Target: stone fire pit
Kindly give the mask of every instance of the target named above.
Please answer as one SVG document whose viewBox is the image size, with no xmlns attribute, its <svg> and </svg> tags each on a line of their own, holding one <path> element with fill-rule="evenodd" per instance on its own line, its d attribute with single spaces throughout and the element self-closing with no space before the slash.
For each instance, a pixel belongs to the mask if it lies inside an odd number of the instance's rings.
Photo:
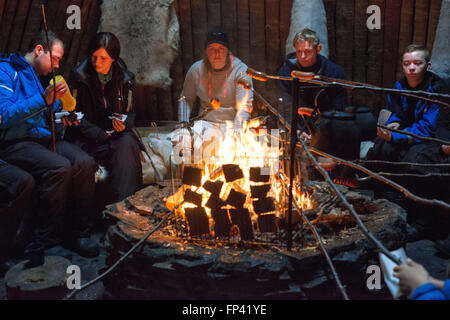
<svg viewBox="0 0 450 320">
<path fill-rule="evenodd" d="M 288 252 L 278 236 L 272 233 L 266 234 L 264 239 L 274 238 L 273 244 L 258 243 L 257 238 L 253 241 L 244 241 L 232 236 L 226 239 L 195 239 L 175 236 L 173 229 L 174 217 L 167 226 L 157 231 L 104 281 L 106 291 L 113 297 L 120 299 L 342 299 L 326 263 L 309 230 L 300 231 L 294 228 L 294 236 L 301 240 L 294 242 L 294 249 Z M 378 263 L 378 252 L 354 223 L 340 230 L 333 230 L 333 219 L 318 216 L 317 211 L 307 213 L 319 229 L 327 250 L 351 299 L 390 298 L 387 288 L 372 293 L 366 288 L 367 266 Z M 128 199 L 108 207 L 104 214 L 113 217 L 105 241 L 108 254 L 107 263 L 109 267 L 114 263 L 151 229 L 155 226 L 165 213 L 164 199 L 173 193 L 173 188 L 166 183 L 147 187 Z M 355 209 L 366 226 L 390 251 L 405 246 L 406 214 L 400 207 L 384 199 L 374 200 L 367 196 L 339 186 Z M 323 182 L 312 182 L 316 189 L 321 191 L 311 195 L 319 200 L 326 198 L 327 187 Z"/>
</svg>

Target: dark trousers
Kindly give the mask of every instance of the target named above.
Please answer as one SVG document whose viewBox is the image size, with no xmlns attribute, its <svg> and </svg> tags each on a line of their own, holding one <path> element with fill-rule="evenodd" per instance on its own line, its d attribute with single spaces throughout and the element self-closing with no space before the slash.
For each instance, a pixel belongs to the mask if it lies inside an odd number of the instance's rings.
<svg viewBox="0 0 450 320">
<path fill-rule="evenodd" d="M 382 139 L 377 138 L 373 147 L 368 151 L 367 156 L 367 160 L 380 160 L 391 161 L 395 162 L 398 161 L 402 161 L 402 160 L 408 151 L 411 146 L 406 143 L 398 143 L 388 142 Z"/>
<path fill-rule="evenodd" d="M 132 134 L 128 132 L 124 132 L 119 134 L 114 134 L 105 144 L 96 144 L 90 140 L 76 142 L 87 152 L 95 158 L 98 163 L 104 166 L 108 170 L 107 187 L 108 191 L 107 202 L 113 203 L 118 202 L 135 193 L 142 188 L 142 166 L 140 158 L 140 145 L 136 137 Z"/>
<path fill-rule="evenodd" d="M 0 160 L 0 262 L 7 259 L 15 236 L 21 222 L 28 208 L 29 209 L 32 198 L 35 185 L 34 179 L 31 175 L 24 171 L 3 161 Z"/>
<path fill-rule="evenodd" d="M 47 247 L 61 243 L 63 237 L 70 238 L 87 236 L 87 224 L 93 211 L 93 199 L 95 188 L 94 176 L 96 169 L 96 162 L 79 147 L 65 141 L 57 141 L 56 146 L 56 152 L 52 152 L 44 145 L 29 141 L 23 141 L 9 146 L 0 152 L 0 157 L 6 161 L 28 172 L 36 181 L 36 194 L 38 207 L 36 209 L 35 222 L 36 226 L 34 234 L 35 241 L 41 242 Z"/>
</svg>

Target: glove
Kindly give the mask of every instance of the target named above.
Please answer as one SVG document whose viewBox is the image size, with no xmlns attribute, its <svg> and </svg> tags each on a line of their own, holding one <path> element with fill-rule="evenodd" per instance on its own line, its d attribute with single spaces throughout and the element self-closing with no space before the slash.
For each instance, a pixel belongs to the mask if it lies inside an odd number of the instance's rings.
<svg viewBox="0 0 450 320">
<path fill-rule="evenodd" d="M 124 131 L 126 127 L 123 121 L 121 121 L 117 119 L 113 119 L 112 121 L 113 127 L 115 132 L 120 132 Z"/>
<path fill-rule="evenodd" d="M 71 113 L 67 116 L 65 116 L 61 117 L 61 122 L 62 122 L 64 126 L 78 126 L 80 122 L 80 120 L 78 120 L 77 116 L 75 113 Z"/>
</svg>

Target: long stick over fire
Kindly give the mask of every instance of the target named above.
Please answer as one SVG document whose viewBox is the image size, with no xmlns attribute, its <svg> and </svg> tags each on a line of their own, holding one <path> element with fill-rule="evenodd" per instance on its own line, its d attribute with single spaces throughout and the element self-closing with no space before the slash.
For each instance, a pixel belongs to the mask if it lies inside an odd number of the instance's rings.
<svg viewBox="0 0 450 320">
<path fill-rule="evenodd" d="M 263 72 L 248 68 L 246 74 L 254 79 L 265 82 L 269 79 L 288 81 L 299 80 L 297 81 L 325 86 L 339 86 L 354 89 L 360 89 L 396 94 L 414 98 L 425 101 L 437 104 L 446 108 L 450 108 L 450 103 L 430 98 L 428 97 L 441 98 L 450 101 L 450 95 L 447 94 L 435 93 L 423 91 L 403 90 L 378 87 L 367 83 L 350 81 L 327 77 L 308 72 L 296 71 L 292 71 L 291 77 L 285 77 L 269 75 Z"/>
</svg>

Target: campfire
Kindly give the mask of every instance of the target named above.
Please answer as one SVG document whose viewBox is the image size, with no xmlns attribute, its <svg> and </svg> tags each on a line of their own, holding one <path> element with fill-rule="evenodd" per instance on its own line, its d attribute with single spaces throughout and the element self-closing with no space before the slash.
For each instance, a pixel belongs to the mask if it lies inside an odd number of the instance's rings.
<svg viewBox="0 0 450 320">
<path fill-rule="evenodd" d="M 260 119 L 244 122 L 242 130 L 235 130 L 229 121 L 222 136 L 218 135 L 202 151 L 201 161 L 194 165 L 183 165 L 182 185 L 166 202 L 167 208 L 171 210 L 179 203 L 184 202 L 176 211 L 177 216 L 187 220 L 189 237 L 198 237 L 225 238 L 238 234 L 241 240 L 251 240 L 255 238 L 255 233 L 278 232 L 280 223 L 285 217 L 287 199 L 284 194 L 279 176 L 280 172 L 280 158 L 282 154 L 278 137 L 278 130 L 273 130 L 268 134 L 267 129 L 263 127 Z M 304 209 L 310 209 L 311 203 L 307 194 L 298 192 L 299 188 L 295 188 L 295 197 Z"/>
</svg>

